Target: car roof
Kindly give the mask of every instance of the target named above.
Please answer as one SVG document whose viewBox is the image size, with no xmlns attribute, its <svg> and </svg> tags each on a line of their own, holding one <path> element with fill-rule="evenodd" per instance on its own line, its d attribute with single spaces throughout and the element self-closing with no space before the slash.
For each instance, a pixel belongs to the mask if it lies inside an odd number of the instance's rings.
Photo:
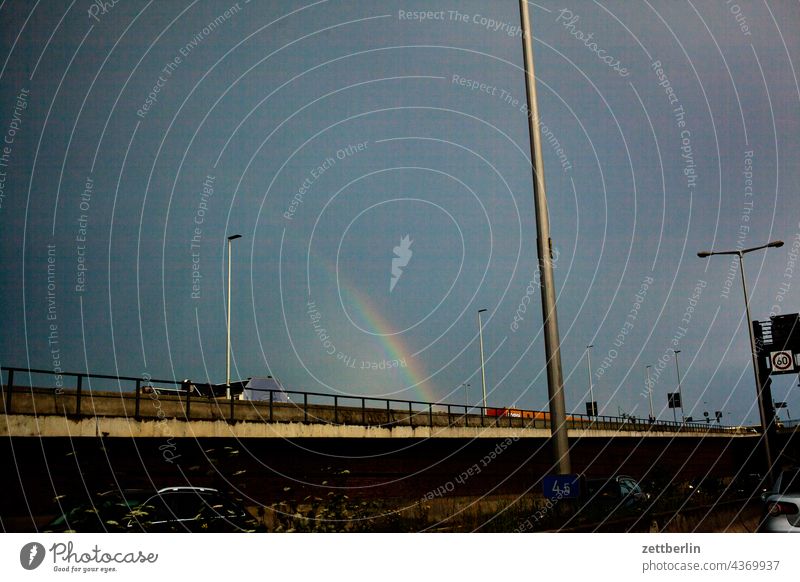
<svg viewBox="0 0 800 582">
<path fill-rule="evenodd" d="M 175 492 L 179 492 L 184 491 L 184 492 L 207 493 L 218 493 L 219 491 L 214 488 L 203 487 L 187 486 L 172 486 L 170 487 L 159 488 L 156 493 Z"/>
<path fill-rule="evenodd" d="M 594 482 L 601 481 L 615 481 L 624 478 L 633 480 L 637 482 L 637 479 L 629 475 L 623 474 L 618 474 L 614 475 L 601 477 L 586 477 L 586 480 Z"/>
</svg>

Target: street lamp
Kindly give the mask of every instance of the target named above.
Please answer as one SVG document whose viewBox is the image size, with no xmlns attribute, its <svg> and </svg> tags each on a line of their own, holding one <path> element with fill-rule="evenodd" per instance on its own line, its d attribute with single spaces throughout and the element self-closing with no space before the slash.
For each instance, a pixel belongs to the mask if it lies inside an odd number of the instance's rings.
<svg viewBox="0 0 800 582">
<path fill-rule="evenodd" d="M 591 364 L 590 349 L 594 347 L 592 343 L 591 345 L 586 346 L 587 360 L 587 367 L 589 383 L 590 404 L 592 412 L 595 412 L 594 416 L 596 417 L 595 402 L 593 395 L 593 381 L 591 369 Z"/>
<path fill-rule="evenodd" d="M 483 402 L 483 408 L 486 409 L 486 383 L 485 372 L 484 353 L 484 349 L 482 333 L 482 324 L 481 313 L 486 312 L 487 308 L 478 310 L 479 330 L 480 353 L 481 359 L 481 372 L 482 380 Z"/>
<path fill-rule="evenodd" d="M 654 422 L 655 418 L 653 404 L 652 389 L 652 385 L 650 375 L 650 368 L 652 368 L 652 365 L 646 365 L 647 383 L 647 388 L 649 400 L 649 411 L 650 413 L 649 418 L 650 422 Z"/>
<path fill-rule="evenodd" d="M 772 457 L 766 427 L 766 420 L 765 409 L 762 394 L 762 387 L 757 359 L 757 354 L 750 310 L 745 274 L 743 266 L 744 255 L 751 252 L 768 248 L 779 248 L 784 245 L 783 241 L 777 240 L 764 245 L 733 251 L 702 251 L 697 253 L 698 257 L 704 258 L 716 255 L 738 255 L 744 297 L 751 352 L 751 358 L 755 379 L 760 419 L 760 427 L 762 432 L 768 470 L 769 475 L 773 472 Z"/>
<path fill-rule="evenodd" d="M 541 277 L 540 281 L 544 337 L 551 429 L 554 459 L 558 474 L 572 474 L 568 436 L 558 325 L 557 319 L 556 296 L 553 268 L 553 253 L 544 177 L 544 166 L 534 67 L 533 39 L 528 0 L 519 0 L 527 106 L 527 116 L 532 169 L 537 255 Z"/>
<path fill-rule="evenodd" d="M 227 336 L 227 342 L 226 351 L 227 355 L 226 362 L 226 398 L 231 399 L 230 381 L 231 383 L 230 372 L 231 346 L 231 271 L 231 254 L 232 241 L 243 237 L 237 234 L 227 237 L 228 245 L 228 281 L 227 304 L 227 316 L 226 320 Z"/>
<path fill-rule="evenodd" d="M 678 359 L 678 355 L 682 350 L 673 350 L 675 357 L 676 368 L 677 376 L 678 394 L 682 416 L 682 422 L 686 423 L 685 422 L 685 417 L 681 387 L 681 379 Z"/>
</svg>

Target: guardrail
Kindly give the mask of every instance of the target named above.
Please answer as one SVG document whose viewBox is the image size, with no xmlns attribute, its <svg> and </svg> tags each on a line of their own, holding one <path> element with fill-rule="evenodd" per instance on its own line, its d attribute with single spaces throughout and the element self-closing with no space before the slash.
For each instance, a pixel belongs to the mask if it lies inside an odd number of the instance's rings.
<svg viewBox="0 0 800 582">
<path fill-rule="evenodd" d="M 170 389 L 170 394 L 159 394 L 160 385 L 182 386 L 183 381 L 109 375 L 7 367 L 1 367 L 5 382 L 1 384 L 4 414 L 63 415 L 71 417 L 115 416 L 132 417 L 136 420 L 170 417 L 185 420 L 225 420 L 231 423 L 240 421 L 295 422 L 386 427 L 402 426 L 419 427 L 502 427 L 550 429 L 550 413 L 534 410 L 499 408 L 325 393 L 255 389 L 247 390 L 264 394 L 263 400 L 247 400 L 193 395 L 192 390 Z M 583 414 L 568 414 L 566 422 L 569 429 L 631 431 L 713 433 L 739 434 L 753 429 L 697 422 L 687 423 L 608 416 L 591 417 Z M 38 375 L 54 376 L 57 388 L 36 387 L 33 378 Z M 92 386 L 92 380 L 116 382 L 116 391 L 100 390 Z M 69 391 L 63 387 L 64 378 L 74 378 L 74 386 Z M 91 411 L 87 412 L 86 399 L 91 400 Z M 21 377 L 27 377 L 27 384 L 19 385 Z M 154 406 L 142 407 L 149 400 Z M 41 406 L 36 400 L 37 395 L 41 396 Z M 130 414 L 128 407 L 131 403 L 134 407 Z"/>
</svg>

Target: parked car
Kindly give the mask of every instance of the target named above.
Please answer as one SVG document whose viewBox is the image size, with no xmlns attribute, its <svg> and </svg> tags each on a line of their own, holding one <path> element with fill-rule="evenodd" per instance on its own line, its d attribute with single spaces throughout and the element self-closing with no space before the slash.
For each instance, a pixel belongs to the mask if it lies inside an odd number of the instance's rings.
<svg viewBox="0 0 800 582">
<path fill-rule="evenodd" d="M 776 480 L 772 491 L 764 494 L 765 502 L 765 508 L 764 515 L 759 527 L 759 531 L 777 533 L 800 533 L 800 468 L 796 467 L 782 471 Z"/>
<path fill-rule="evenodd" d="M 768 492 L 766 477 L 759 473 L 749 473 L 739 472 L 731 481 L 727 488 L 726 493 L 729 496 L 742 499 L 746 499 L 757 498 Z"/>
<path fill-rule="evenodd" d="M 621 509 L 637 509 L 643 506 L 650 497 L 636 480 L 631 477 L 623 475 L 619 475 L 608 478 L 584 478 L 581 489 L 585 508 L 598 508 L 603 511 L 613 511 Z"/>
<path fill-rule="evenodd" d="M 215 489 L 194 487 L 173 487 L 160 490 L 130 512 L 125 524 L 128 531 L 163 532 L 232 532 L 255 531 L 260 530 L 259 523 L 239 503 Z"/>
<path fill-rule="evenodd" d="M 245 532 L 263 530 L 257 520 L 237 501 L 215 489 L 188 486 L 163 488 L 156 491 L 134 490 L 111 491 L 103 493 L 89 503 L 79 505 L 68 510 L 46 527 L 44 531 L 61 532 Z"/>
</svg>

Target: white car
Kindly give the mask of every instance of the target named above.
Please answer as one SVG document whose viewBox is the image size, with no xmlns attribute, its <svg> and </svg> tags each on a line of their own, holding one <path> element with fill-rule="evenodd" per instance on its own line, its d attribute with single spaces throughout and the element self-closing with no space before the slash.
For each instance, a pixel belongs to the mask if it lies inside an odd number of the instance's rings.
<svg viewBox="0 0 800 582">
<path fill-rule="evenodd" d="M 794 468 L 783 470 L 777 479 L 772 490 L 764 494 L 766 504 L 764 517 L 758 531 L 777 533 L 800 533 L 800 468 Z"/>
</svg>

